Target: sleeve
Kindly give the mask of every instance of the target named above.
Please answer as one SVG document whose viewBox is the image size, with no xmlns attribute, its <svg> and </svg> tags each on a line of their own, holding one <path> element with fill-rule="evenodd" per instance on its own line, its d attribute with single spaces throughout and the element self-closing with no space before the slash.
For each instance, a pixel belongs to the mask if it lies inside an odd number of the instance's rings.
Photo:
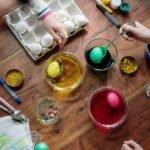
<svg viewBox="0 0 150 150">
<path fill-rule="evenodd" d="M 47 16 L 50 14 L 51 14 L 51 12 L 47 4 L 42 0 L 30 0 L 29 3 L 30 7 L 37 13 L 38 18 L 42 20 Z"/>
</svg>

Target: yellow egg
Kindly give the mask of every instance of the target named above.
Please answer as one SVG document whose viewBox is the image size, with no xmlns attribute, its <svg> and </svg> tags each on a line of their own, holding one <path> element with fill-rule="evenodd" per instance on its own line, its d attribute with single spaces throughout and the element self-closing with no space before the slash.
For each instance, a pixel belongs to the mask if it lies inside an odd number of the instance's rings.
<svg viewBox="0 0 150 150">
<path fill-rule="evenodd" d="M 103 0 L 102 2 L 106 5 L 107 5 L 112 1 L 110 0 Z"/>
<path fill-rule="evenodd" d="M 54 61 L 52 62 L 48 65 L 48 67 L 47 72 L 49 77 L 54 78 L 55 78 L 59 75 L 60 71 L 60 66 L 58 62 Z"/>
</svg>

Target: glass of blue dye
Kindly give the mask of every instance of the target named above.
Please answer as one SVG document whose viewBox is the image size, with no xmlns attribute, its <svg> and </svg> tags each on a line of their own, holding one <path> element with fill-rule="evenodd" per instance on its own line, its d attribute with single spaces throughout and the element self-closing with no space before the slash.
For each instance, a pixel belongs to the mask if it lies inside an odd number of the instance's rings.
<svg viewBox="0 0 150 150">
<path fill-rule="evenodd" d="M 94 39 L 89 42 L 86 47 L 84 51 L 84 57 L 88 66 L 93 70 L 101 72 L 102 71 L 106 71 L 110 69 L 116 64 L 118 56 L 118 51 L 116 45 L 111 41 L 107 39 L 99 38 L 95 39 Z M 97 49 L 101 49 L 102 51 L 101 54 L 100 52 L 99 54 Z M 102 50 L 104 47 L 107 48 L 105 52 L 105 49 L 104 51 Z M 93 53 L 93 50 L 96 50 L 95 53 Z M 99 58 L 102 60 L 98 61 Z M 100 55 L 100 56 L 98 59 L 98 55 Z M 92 54 L 95 54 L 95 58 L 94 55 Z"/>
</svg>

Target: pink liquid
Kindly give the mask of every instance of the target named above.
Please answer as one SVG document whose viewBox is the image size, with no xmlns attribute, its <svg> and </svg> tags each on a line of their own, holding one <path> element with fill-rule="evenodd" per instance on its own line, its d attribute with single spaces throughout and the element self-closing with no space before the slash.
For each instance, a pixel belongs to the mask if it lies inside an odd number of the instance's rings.
<svg viewBox="0 0 150 150">
<path fill-rule="evenodd" d="M 111 127 L 111 125 L 118 124 L 117 126 L 119 126 L 120 122 L 124 117 L 125 120 L 127 113 L 127 106 L 122 97 L 115 91 L 111 89 L 106 89 L 102 91 L 97 91 L 92 97 L 90 107 L 91 115 L 96 125 L 100 127 L 101 128 L 105 128 L 105 125 L 110 125 L 110 129 Z M 118 108 L 117 109 L 113 109 L 108 103 L 107 98 L 108 93 L 111 93 L 109 92 L 113 92 L 118 95 L 120 104 Z M 107 126 L 106 128 L 108 129 Z M 101 124 L 103 125 L 100 125 Z"/>
</svg>

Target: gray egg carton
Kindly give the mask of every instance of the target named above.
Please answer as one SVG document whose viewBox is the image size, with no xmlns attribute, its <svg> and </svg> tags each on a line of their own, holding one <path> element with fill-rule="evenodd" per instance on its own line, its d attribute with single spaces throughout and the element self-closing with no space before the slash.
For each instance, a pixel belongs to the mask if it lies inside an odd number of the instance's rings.
<svg viewBox="0 0 150 150">
<path fill-rule="evenodd" d="M 31 57 L 34 61 L 36 61 L 46 54 L 46 52 L 50 51 L 57 45 L 52 36 L 46 30 L 42 24 L 38 19 L 34 11 L 29 6 L 25 4 L 9 13 L 4 16 L 5 21 L 8 26 L 12 32 L 20 42 L 27 52 Z M 73 0 L 45 0 L 51 10 L 56 16 L 64 25 L 68 33 L 69 38 L 86 27 L 90 25 L 88 20 L 80 9 L 77 5 Z"/>
</svg>

